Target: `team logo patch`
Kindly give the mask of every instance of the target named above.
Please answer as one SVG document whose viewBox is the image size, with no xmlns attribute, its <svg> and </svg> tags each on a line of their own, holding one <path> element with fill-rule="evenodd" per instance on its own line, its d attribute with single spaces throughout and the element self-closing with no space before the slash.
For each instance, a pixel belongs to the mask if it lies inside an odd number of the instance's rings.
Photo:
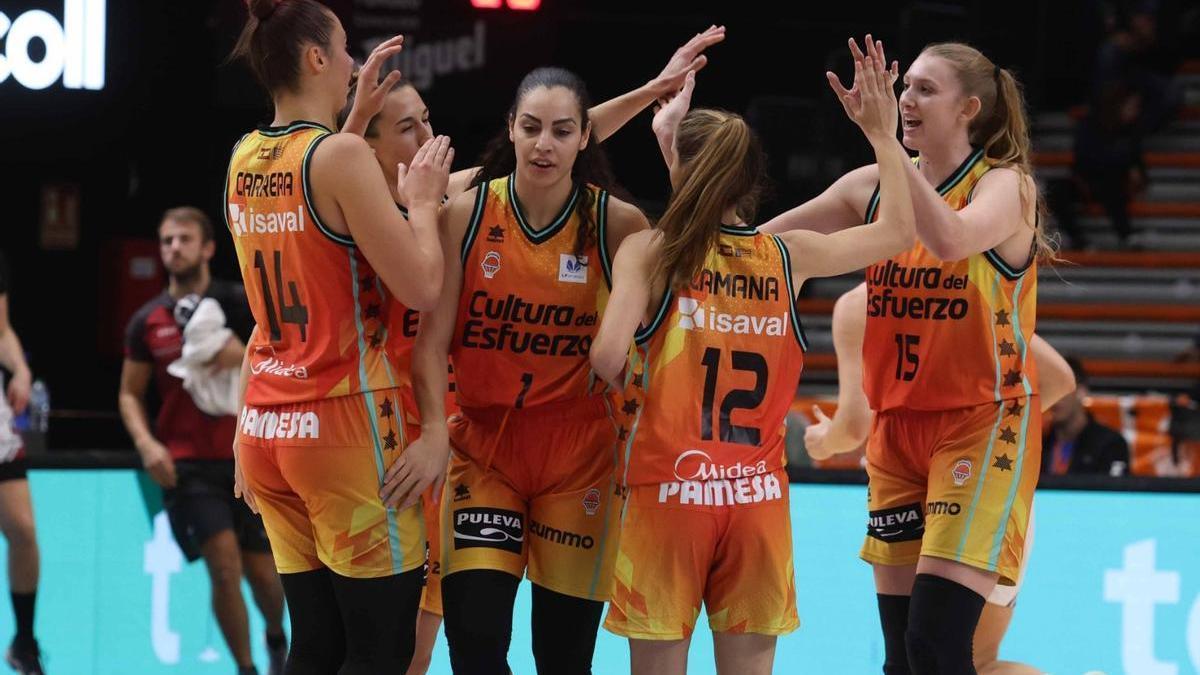
<svg viewBox="0 0 1200 675">
<path fill-rule="evenodd" d="M 560 254 L 560 263 L 558 275 L 558 281 L 562 282 L 579 283 L 587 283 L 588 256 L 578 256 L 571 254 Z"/>
<path fill-rule="evenodd" d="M 972 474 L 972 463 L 966 459 L 959 459 L 954 465 L 951 472 L 954 484 L 957 486 L 963 486 L 967 480 L 969 480 Z"/>
<path fill-rule="evenodd" d="M 589 516 L 594 516 L 597 512 L 600 506 L 601 500 L 600 491 L 596 488 L 591 488 L 584 495 L 582 502 L 585 513 Z"/>
<path fill-rule="evenodd" d="M 481 267 L 484 273 L 486 279 L 492 279 L 500 269 L 500 265 L 501 259 L 499 254 L 495 251 L 489 251 L 485 256 L 481 263 Z"/>
<path fill-rule="evenodd" d="M 489 242 L 502 243 L 504 242 L 504 229 L 499 225 L 489 227 L 489 233 L 487 239 Z"/>
<path fill-rule="evenodd" d="M 524 538 L 524 518 L 522 513 L 503 509 L 485 508 L 462 508 L 453 511 L 453 525 L 455 549 L 482 547 L 501 549 L 517 554 L 521 554 Z"/>
</svg>

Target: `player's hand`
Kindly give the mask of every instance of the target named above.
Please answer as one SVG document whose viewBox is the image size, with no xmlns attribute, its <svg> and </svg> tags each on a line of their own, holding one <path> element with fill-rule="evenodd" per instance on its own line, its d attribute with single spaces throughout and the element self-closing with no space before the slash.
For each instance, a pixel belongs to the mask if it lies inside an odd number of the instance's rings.
<svg viewBox="0 0 1200 675">
<path fill-rule="evenodd" d="M 677 49 L 659 75 L 650 81 L 647 86 L 658 100 L 673 95 L 683 87 L 685 77 L 689 72 L 693 73 L 702 69 L 707 63 L 707 58 L 703 53 L 707 48 L 725 40 L 725 27 L 713 25 L 704 31 L 695 35 L 692 39 Z"/>
<path fill-rule="evenodd" d="M 421 206 L 440 206 L 445 195 L 455 150 L 450 145 L 450 137 L 442 135 L 427 140 L 417 152 L 410 165 L 399 164 L 397 174 L 397 188 L 403 202 L 411 209 Z"/>
<path fill-rule="evenodd" d="M 152 439 L 145 442 L 138 448 L 143 460 L 143 466 L 157 484 L 166 489 L 174 488 L 177 483 L 176 469 L 168 449 L 162 443 Z"/>
<path fill-rule="evenodd" d="M 894 140 L 898 121 L 898 107 L 892 83 L 898 74 L 898 64 L 893 63 L 892 69 L 888 71 L 881 44 L 874 42 L 869 34 L 865 41 L 869 53 L 864 55 L 853 38 L 848 41 L 854 61 L 855 75 L 851 89 L 844 88 L 836 74 L 827 71 L 826 77 L 848 116 L 857 124 L 872 143 Z"/>
<path fill-rule="evenodd" d="M 18 415 L 24 412 L 27 407 L 29 401 L 31 388 L 31 374 L 28 368 L 24 367 L 14 373 L 10 382 L 7 388 L 7 400 L 14 413 Z"/>
<path fill-rule="evenodd" d="M 678 159 L 675 140 L 679 125 L 690 109 L 690 104 L 695 84 L 695 71 L 689 71 L 686 75 L 681 90 L 659 100 L 652 122 L 652 128 L 654 132 L 664 159 L 668 167 L 674 167 Z"/>
<path fill-rule="evenodd" d="M 235 449 L 234 462 L 234 496 L 243 500 L 251 511 L 255 514 L 259 514 L 259 510 L 255 496 L 246 483 L 239 459 Z"/>
<path fill-rule="evenodd" d="M 417 503 L 426 490 L 432 486 L 435 502 L 440 494 L 448 465 L 449 443 L 445 433 L 423 432 L 422 435 L 408 447 L 386 472 L 380 492 L 381 498 L 386 507 L 403 510 Z"/>
<path fill-rule="evenodd" d="M 383 65 L 389 58 L 402 50 L 404 37 L 397 35 L 379 44 L 371 53 L 356 74 L 354 102 L 343 131 L 363 135 L 370 120 L 381 111 L 388 94 L 403 77 L 399 70 L 392 70 L 381 83 L 378 76 Z"/>
<path fill-rule="evenodd" d="M 813 460 L 823 460 L 835 454 L 827 447 L 825 442 L 832 425 L 832 420 L 815 404 L 811 410 L 818 423 L 807 426 L 805 430 L 805 449 Z"/>
</svg>

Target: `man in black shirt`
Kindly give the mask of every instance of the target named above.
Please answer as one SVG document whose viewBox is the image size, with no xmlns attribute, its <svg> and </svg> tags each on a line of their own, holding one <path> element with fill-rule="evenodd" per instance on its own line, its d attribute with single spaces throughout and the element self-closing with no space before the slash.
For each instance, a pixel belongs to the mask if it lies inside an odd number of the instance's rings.
<svg viewBox="0 0 1200 675">
<path fill-rule="evenodd" d="M 1049 409 L 1049 413 L 1052 423 L 1052 428 L 1043 441 L 1043 473 L 1059 475 L 1066 474 L 1095 474 L 1117 476 L 1127 473 L 1130 461 L 1128 444 L 1121 434 L 1095 421 L 1083 406 L 1089 392 L 1087 376 L 1080 361 L 1073 357 L 1065 357 L 1075 374 L 1077 387 L 1075 392 L 1064 397 Z"/>
<path fill-rule="evenodd" d="M 8 541 L 8 560 L 9 582 L 16 623 L 16 635 L 6 655 L 6 660 L 19 674 L 42 675 L 38 645 L 33 633 L 35 601 L 39 574 L 39 554 L 27 472 L 28 464 L 21 439 L 11 426 L 12 415 L 24 412 L 30 400 L 31 376 L 19 338 L 9 321 L 8 304 L 10 277 L 4 258 L 0 253 L 0 364 L 12 374 L 4 397 L 0 401 L 0 528 Z M 0 375 L 0 388 L 4 379 Z"/>
<path fill-rule="evenodd" d="M 254 323 L 241 285 L 210 279 L 209 262 L 215 251 L 212 227 L 203 211 L 183 206 L 166 212 L 158 230 L 161 257 L 169 278 L 169 287 L 142 307 L 129 321 L 119 395 L 120 414 L 148 473 L 164 489 L 164 502 L 177 543 L 190 561 L 203 556 L 211 579 L 213 608 L 226 642 L 243 675 L 256 673 L 251 657 L 248 618 L 240 583 L 244 574 L 267 624 L 267 639 L 272 675 L 282 672 L 287 647 L 282 626 L 283 594 L 261 518 L 233 495 L 233 446 L 237 420 L 232 414 L 210 415 L 201 410 L 182 380 L 167 369 L 183 352 L 185 328 L 200 297 L 215 300 L 225 316 L 225 326 L 234 331 L 210 362 L 216 369 L 239 368 Z M 153 379 L 161 404 L 152 430 L 146 412 L 145 397 Z"/>
</svg>

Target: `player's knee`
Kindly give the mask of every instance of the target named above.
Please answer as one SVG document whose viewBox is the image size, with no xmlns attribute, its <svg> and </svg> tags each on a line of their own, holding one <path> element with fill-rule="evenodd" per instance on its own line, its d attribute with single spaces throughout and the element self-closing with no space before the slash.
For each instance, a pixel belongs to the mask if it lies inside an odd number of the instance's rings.
<svg viewBox="0 0 1200 675">
<path fill-rule="evenodd" d="M 973 637 L 984 602 L 982 596 L 954 581 L 927 574 L 920 574 L 915 581 L 905 642 L 910 670 L 915 674 L 942 673 L 957 675 L 972 675 L 976 673 L 972 656 Z"/>
<path fill-rule="evenodd" d="M 240 592 L 240 583 L 242 575 L 242 567 L 236 557 L 222 556 L 215 556 L 206 560 L 210 579 L 214 592 Z"/>
<path fill-rule="evenodd" d="M 3 532 L 10 548 L 14 549 L 14 552 L 23 552 L 36 551 L 37 545 L 36 529 L 32 515 L 28 517 L 19 517 L 11 520 L 4 525 Z"/>
</svg>

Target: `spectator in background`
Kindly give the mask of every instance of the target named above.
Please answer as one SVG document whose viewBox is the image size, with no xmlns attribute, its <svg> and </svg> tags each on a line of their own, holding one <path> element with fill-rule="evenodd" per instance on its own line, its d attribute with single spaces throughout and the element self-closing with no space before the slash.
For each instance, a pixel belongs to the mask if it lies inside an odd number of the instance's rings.
<svg viewBox="0 0 1200 675">
<path fill-rule="evenodd" d="M 1075 128 L 1073 177 L 1071 181 L 1057 185 L 1051 194 L 1052 206 L 1061 229 L 1070 237 L 1075 248 L 1088 248 L 1090 243 L 1079 227 L 1075 211 L 1082 192 L 1087 198 L 1100 204 L 1115 230 L 1120 248 L 1128 248 L 1132 229 L 1129 204 L 1145 187 L 1147 180 L 1142 147 L 1145 137 L 1161 128 L 1174 114 L 1181 101 L 1180 93 L 1163 65 L 1171 62 L 1158 43 L 1157 2 L 1143 0 L 1126 7 L 1120 7 L 1110 32 L 1097 53 L 1087 111 Z"/>
<path fill-rule="evenodd" d="M 216 368 L 240 368 L 253 322 L 243 288 L 234 283 L 212 280 L 208 264 L 215 252 L 211 222 L 200 209 L 181 207 L 166 211 L 158 230 L 161 258 L 169 279 L 169 287 L 138 310 L 128 325 L 118 404 L 123 421 L 151 477 L 163 488 L 165 505 L 175 538 L 190 562 L 203 556 L 210 575 L 214 613 L 241 675 L 256 673 L 251 657 L 248 619 L 240 582 L 244 574 L 266 622 L 271 675 L 281 674 L 288 650 L 283 630 L 283 594 L 261 518 L 234 496 L 233 444 L 237 419 L 232 415 L 214 416 L 204 413 L 184 386 L 184 381 L 168 372 L 168 366 L 182 356 L 186 326 L 199 296 L 216 300 L 233 334 L 211 361 Z M 152 432 L 144 400 L 153 376 L 162 405 Z"/>
<path fill-rule="evenodd" d="M 1089 394 L 1087 374 L 1078 358 L 1065 357 L 1074 372 L 1077 385 L 1075 392 L 1064 397 L 1050 408 L 1051 430 L 1043 440 L 1043 474 L 1096 474 L 1120 476 L 1127 472 L 1130 460 L 1128 444 L 1121 434 L 1096 422 L 1083 405 Z"/>
<path fill-rule="evenodd" d="M 39 573 L 39 554 L 29 484 L 27 478 L 28 463 L 21 438 L 12 427 L 12 415 L 24 412 L 30 400 L 31 376 L 19 338 L 9 322 L 8 308 L 9 272 L 2 255 L 0 255 L 0 365 L 12 374 L 4 397 L 0 397 L 0 527 L 8 543 L 7 564 L 8 578 L 15 618 L 16 634 L 6 655 L 6 662 L 19 673 L 26 675 L 43 675 L 38 644 L 34 636 L 34 612 Z M 3 377 L 0 375 L 0 390 L 3 390 Z"/>
</svg>

